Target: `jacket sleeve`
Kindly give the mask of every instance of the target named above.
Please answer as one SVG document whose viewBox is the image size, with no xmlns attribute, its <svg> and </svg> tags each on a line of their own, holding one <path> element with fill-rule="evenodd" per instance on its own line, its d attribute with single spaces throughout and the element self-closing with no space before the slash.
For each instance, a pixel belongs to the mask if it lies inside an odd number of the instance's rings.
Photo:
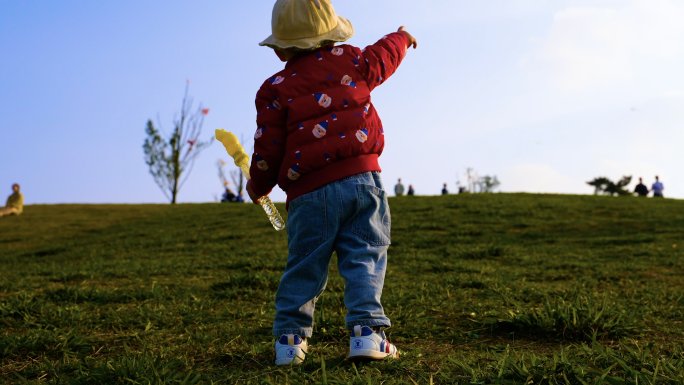
<svg viewBox="0 0 684 385">
<path fill-rule="evenodd" d="M 284 156 L 287 133 L 286 128 L 286 112 L 282 109 L 279 101 L 267 81 L 258 92 L 255 103 L 257 111 L 257 131 L 255 135 L 254 150 L 251 161 L 250 174 L 251 178 L 250 182 L 253 192 L 260 197 L 269 194 L 277 182 L 278 173 Z"/>
<path fill-rule="evenodd" d="M 366 81 L 371 91 L 376 87 L 388 79 L 397 69 L 406 54 L 409 41 L 405 34 L 397 32 L 387 35 L 374 44 L 367 47 L 363 50 L 363 58 L 366 64 L 366 74 L 365 72 Z"/>
</svg>

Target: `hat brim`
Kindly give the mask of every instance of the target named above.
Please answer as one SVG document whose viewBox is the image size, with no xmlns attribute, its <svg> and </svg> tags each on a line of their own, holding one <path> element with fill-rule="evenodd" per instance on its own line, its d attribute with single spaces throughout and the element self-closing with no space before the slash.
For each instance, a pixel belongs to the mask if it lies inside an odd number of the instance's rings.
<svg viewBox="0 0 684 385">
<path fill-rule="evenodd" d="M 332 43 L 348 41 L 354 34 L 354 29 L 350 21 L 337 15 L 338 21 L 337 27 L 330 32 L 314 37 L 294 39 L 280 39 L 276 38 L 272 35 L 260 43 L 259 45 L 281 50 L 309 51 Z"/>
</svg>

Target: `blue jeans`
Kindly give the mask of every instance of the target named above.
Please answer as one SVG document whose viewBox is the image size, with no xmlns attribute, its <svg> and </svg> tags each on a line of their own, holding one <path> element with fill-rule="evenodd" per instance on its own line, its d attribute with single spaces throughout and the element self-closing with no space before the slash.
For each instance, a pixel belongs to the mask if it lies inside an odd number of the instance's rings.
<svg viewBox="0 0 684 385">
<path fill-rule="evenodd" d="M 276 313 L 272 335 L 277 337 L 283 334 L 297 334 L 303 337 L 312 337 L 313 317 L 316 300 L 324 291 L 328 277 L 328 270 L 333 251 L 337 254 L 339 272 L 345 280 L 346 327 L 351 330 L 355 325 L 368 326 L 391 326 L 389 319 L 385 316 L 381 300 L 387 262 L 387 250 L 390 243 L 390 213 L 386 194 L 379 172 L 366 172 L 331 183 L 290 202 L 288 213 L 287 227 L 289 250 L 287 265 L 276 295 Z"/>
</svg>

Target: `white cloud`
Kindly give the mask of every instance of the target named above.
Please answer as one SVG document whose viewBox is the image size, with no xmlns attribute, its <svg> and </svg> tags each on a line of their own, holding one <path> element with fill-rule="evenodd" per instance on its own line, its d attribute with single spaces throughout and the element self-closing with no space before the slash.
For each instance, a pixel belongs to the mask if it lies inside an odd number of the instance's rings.
<svg viewBox="0 0 684 385">
<path fill-rule="evenodd" d="M 664 60 L 671 59 L 678 55 L 684 42 L 684 18 L 683 3 L 673 0 L 635 0 L 622 7 L 608 8 L 585 7 L 581 8 L 571 8 L 555 13 L 552 24 L 546 37 L 535 41 L 533 50 L 521 58 L 521 68 L 533 76 L 542 75 L 554 85 L 568 89 L 580 89 L 593 85 L 625 81 L 635 78 L 643 68 L 650 67 Z"/>
</svg>

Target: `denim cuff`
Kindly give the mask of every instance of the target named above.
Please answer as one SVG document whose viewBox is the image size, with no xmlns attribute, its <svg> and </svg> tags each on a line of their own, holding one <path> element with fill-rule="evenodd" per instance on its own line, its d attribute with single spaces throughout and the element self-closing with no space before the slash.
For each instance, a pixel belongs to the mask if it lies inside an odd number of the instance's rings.
<svg viewBox="0 0 684 385">
<path fill-rule="evenodd" d="M 391 321 L 387 318 L 382 319 L 368 320 L 362 320 L 350 321 L 346 323 L 347 330 L 352 330 L 356 325 L 373 327 L 380 326 L 387 328 L 391 327 Z"/>
<path fill-rule="evenodd" d="M 299 337 L 307 338 L 312 337 L 312 331 L 313 329 L 309 327 L 310 328 L 290 329 L 273 329 L 273 336 L 275 337 L 279 337 L 285 334 L 295 334 L 301 336 Z"/>
</svg>

